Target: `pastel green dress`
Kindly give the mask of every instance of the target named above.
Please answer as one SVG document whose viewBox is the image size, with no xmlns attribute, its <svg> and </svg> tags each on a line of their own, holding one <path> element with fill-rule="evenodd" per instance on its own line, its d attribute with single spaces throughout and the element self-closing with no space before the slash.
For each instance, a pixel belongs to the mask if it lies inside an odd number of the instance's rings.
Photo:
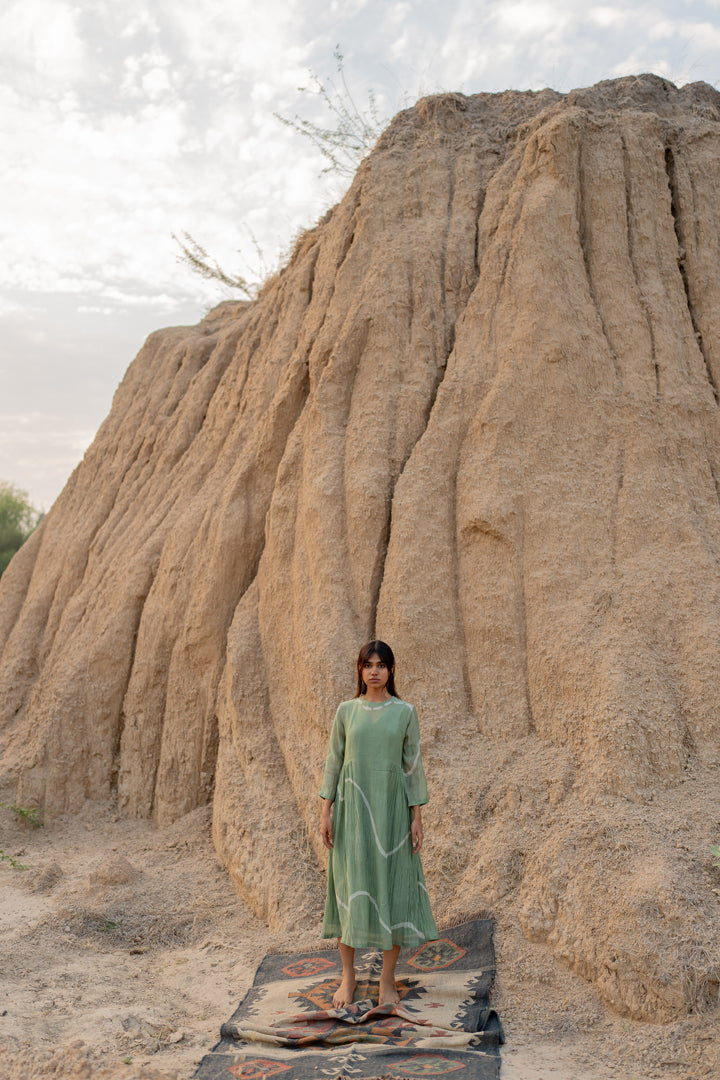
<svg viewBox="0 0 720 1080">
<path fill-rule="evenodd" d="M 347 946 L 391 949 L 394 945 L 409 946 L 438 938 L 419 854 L 413 854 L 410 830 L 412 815 L 411 807 L 428 803 L 427 786 L 421 757 L 418 718 L 414 706 L 395 697 L 377 705 L 359 697 L 340 704 L 333 723 L 320 797 L 333 800 L 332 818 L 334 847 L 329 853 L 327 895 L 322 938 L 339 937 Z"/>
</svg>

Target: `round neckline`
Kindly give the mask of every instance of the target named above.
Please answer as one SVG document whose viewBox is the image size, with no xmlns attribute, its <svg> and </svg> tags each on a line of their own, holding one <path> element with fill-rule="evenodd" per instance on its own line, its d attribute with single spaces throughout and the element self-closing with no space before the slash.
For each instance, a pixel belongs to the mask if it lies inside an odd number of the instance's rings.
<svg viewBox="0 0 720 1080">
<path fill-rule="evenodd" d="M 383 708 L 397 699 L 392 696 L 381 702 L 375 703 L 369 702 L 363 695 L 359 699 L 363 708 L 370 710 L 376 710 Z"/>
</svg>

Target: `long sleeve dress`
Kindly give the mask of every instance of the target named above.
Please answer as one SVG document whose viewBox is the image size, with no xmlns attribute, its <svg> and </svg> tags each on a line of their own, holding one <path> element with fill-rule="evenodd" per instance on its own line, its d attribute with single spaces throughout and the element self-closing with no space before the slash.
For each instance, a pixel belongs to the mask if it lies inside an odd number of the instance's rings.
<svg viewBox="0 0 720 1080">
<path fill-rule="evenodd" d="M 427 786 L 421 757 L 418 718 L 414 706 L 395 697 L 381 703 L 368 703 L 362 696 L 340 704 L 333 723 L 320 797 L 332 800 L 333 847 L 329 854 L 327 895 L 322 937 L 339 937 L 347 946 L 391 949 L 394 945 L 407 946 L 437 939 L 438 933 L 432 914 L 419 853 L 413 853 L 411 834 L 412 806 L 428 803 Z"/>
</svg>

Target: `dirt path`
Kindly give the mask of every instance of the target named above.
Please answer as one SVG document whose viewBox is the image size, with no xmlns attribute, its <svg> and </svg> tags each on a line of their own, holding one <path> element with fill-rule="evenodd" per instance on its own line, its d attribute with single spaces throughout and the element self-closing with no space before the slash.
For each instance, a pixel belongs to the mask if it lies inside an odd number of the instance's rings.
<svg viewBox="0 0 720 1080">
<path fill-rule="evenodd" d="M 252 980 L 256 965 L 268 948 L 310 949 L 318 939 L 301 932 L 290 935 L 273 934 L 240 903 L 213 851 L 207 811 L 197 811 L 162 831 L 145 822 L 119 819 L 104 807 L 88 806 L 81 814 L 57 820 L 45 828 L 33 829 L 0 810 L 0 848 L 30 868 L 15 871 L 4 861 L 0 868 L 0 1080 L 90 1080 L 188 1080 L 200 1059 L 217 1041 L 220 1024 L 228 1017 Z M 588 983 L 558 966 L 544 947 L 528 944 L 513 925 L 500 920 L 497 937 L 499 969 L 495 998 L 508 1038 L 503 1054 L 502 1080 L 646 1080 L 671 1077 L 688 1080 L 720 1075 L 720 1054 L 711 1017 L 694 1017 L 666 1026 L 636 1024 L 607 1010 Z"/>
</svg>

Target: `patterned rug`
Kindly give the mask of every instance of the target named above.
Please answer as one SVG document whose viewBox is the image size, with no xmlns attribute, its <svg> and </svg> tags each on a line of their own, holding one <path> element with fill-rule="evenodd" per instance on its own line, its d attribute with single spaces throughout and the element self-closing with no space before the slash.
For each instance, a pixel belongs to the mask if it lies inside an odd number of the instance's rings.
<svg viewBox="0 0 720 1080">
<path fill-rule="evenodd" d="M 377 1006 L 382 954 L 374 950 L 356 951 L 358 985 L 353 1005 L 342 1009 L 332 1008 L 332 996 L 340 981 L 341 963 L 335 949 L 297 955 L 267 955 L 257 970 L 253 985 L 232 1017 L 221 1029 L 221 1041 L 201 1062 L 195 1074 L 196 1080 L 264 1080 L 271 1077 L 281 1080 L 305 1080 L 309 1077 L 420 1077 L 452 1075 L 452 1080 L 498 1080 L 500 1065 L 499 1045 L 504 1041 L 500 1021 L 488 1002 L 494 974 L 493 923 L 488 920 L 475 920 L 442 932 L 442 938 L 401 954 L 395 974 L 401 1001 L 398 1005 Z"/>
</svg>

